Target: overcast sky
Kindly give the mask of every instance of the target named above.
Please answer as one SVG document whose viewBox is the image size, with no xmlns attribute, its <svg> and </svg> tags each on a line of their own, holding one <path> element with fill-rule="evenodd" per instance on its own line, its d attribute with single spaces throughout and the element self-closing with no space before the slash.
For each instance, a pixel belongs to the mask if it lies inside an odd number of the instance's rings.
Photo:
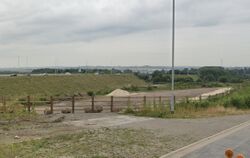
<svg viewBox="0 0 250 158">
<path fill-rule="evenodd" d="M 172 0 L 0 0 L 0 67 L 4 67 L 47 66 L 69 66 L 92 65 L 171 65 L 171 10 Z M 250 0 L 176 0 L 176 65 L 183 66 L 197 66 L 212 65 L 235 66 L 250 66 Z"/>
</svg>

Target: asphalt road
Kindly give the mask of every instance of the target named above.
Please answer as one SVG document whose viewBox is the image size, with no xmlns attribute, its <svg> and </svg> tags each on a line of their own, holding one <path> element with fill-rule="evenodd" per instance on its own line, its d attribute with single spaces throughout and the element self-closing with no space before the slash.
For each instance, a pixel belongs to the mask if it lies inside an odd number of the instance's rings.
<svg viewBox="0 0 250 158">
<path fill-rule="evenodd" d="M 221 158 L 225 157 L 224 155 L 224 151 L 229 148 L 233 149 L 236 157 L 239 153 L 243 154 L 246 158 L 249 158 L 250 156 L 250 126 L 248 126 L 224 138 L 218 140 L 212 143 L 207 145 L 202 148 L 195 151 L 183 157 L 184 158 Z"/>
</svg>

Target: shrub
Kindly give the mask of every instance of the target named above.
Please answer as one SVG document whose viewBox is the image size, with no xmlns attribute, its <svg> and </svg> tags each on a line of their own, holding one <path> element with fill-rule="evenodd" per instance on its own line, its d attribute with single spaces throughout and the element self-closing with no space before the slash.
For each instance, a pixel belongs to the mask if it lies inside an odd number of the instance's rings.
<svg viewBox="0 0 250 158">
<path fill-rule="evenodd" d="M 240 109 L 245 108 L 246 108 L 244 100 L 242 97 L 236 96 L 238 97 L 234 97 L 230 99 L 232 100 L 230 101 L 232 105 L 233 106 Z"/>
<path fill-rule="evenodd" d="M 248 108 L 250 108 L 250 96 L 246 96 L 248 97 L 245 97 L 245 106 Z"/>
<path fill-rule="evenodd" d="M 96 94 L 92 91 L 89 91 L 87 92 L 88 96 L 94 96 Z"/>
<path fill-rule="evenodd" d="M 226 76 L 222 76 L 220 77 L 219 78 L 219 82 L 225 83 L 228 82 L 228 77 Z"/>
</svg>

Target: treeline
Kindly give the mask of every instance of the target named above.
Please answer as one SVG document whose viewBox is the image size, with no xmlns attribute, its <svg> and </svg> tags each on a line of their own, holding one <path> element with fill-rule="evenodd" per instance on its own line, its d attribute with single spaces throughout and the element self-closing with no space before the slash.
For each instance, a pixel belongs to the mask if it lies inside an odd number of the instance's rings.
<svg viewBox="0 0 250 158">
<path fill-rule="evenodd" d="M 184 82 L 186 83 L 191 82 L 212 82 L 233 83 L 239 83 L 243 81 L 244 79 L 248 79 L 250 75 L 250 68 L 233 69 L 229 69 L 221 67 L 201 67 L 203 68 L 195 69 L 191 69 L 175 70 L 175 74 L 176 74 L 175 78 L 175 82 Z M 154 71 L 152 74 L 136 73 L 137 76 L 142 79 L 148 82 L 157 83 L 170 83 L 171 81 L 171 75 L 172 71 L 171 70 L 167 71 L 161 70 L 163 71 Z"/>
<path fill-rule="evenodd" d="M 250 76 L 250 68 L 232 68 L 214 67 L 210 67 L 192 68 L 191 69 L 187 68 L 180 70 L 175 70 L 175 82 L 191 83 L 192 82 L 211 82 L 232 83 L 239 83 L 243 81 L 244 79 L 248 79 Z M 59 74 L 72 73 L 72 74 L 77 73 L 88 73 L 109 74 L 116 74 L 129 73 L 133 73 L 131 70 L 123 70 L 123 71 L 115 69 L 110 70 L 106 69 L 82 69 L 74 68 L 66 69 L 44 68 L 42 69 L 36 69 L 32 71 L 32 73 L 37 74 L 47 73 L 50 74 L 55 73 Z M 144 80 L 148 82 L 157 84 L 158 83 L 170 83 L 171 81 L 171 75 L 172 71 L 171 70 L 167 71 L 163 70 L 157 70 L 150 74 L 138 72 L 134 73 L 135 75 Z"/>
<path fill-rule="evenodd" d="M 75 69 L 77 68 L 63 69 L 48 68 L 45 68 L 41 69 L 36 69 L 31 72 L 34 74 L 42 74 L 44 73 L 51 74 L 55 73 L 60 74 L 70 73 L 74 74 L 79 73 L 90 73 L 107 74 L 112 74 L 123 73 L 122 71 L 115 69 L 110 70 L 106 69 Z M 126 73 L 128 71 L 127 69 Z"/>
</svg>

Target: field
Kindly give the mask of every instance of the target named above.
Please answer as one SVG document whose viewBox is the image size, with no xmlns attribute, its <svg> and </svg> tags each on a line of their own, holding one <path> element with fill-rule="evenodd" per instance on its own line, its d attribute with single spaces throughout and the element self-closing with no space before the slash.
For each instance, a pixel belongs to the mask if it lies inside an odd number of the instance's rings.
<svg viewBox="0 0 250 158">
<path fill-rule="evenodd" d="M 197 100 L 193 101 L 192 100 L 188 101 L 181 101 L 176 103 L 175 106 L 175 113 L 171 115 L 169 108 L 166 109 L 161 106 L 157 105 L 154 106 L 150 105 L 146 106 L 141 110 L 138 111 L 128 108 L 126 112 L 129 114 L 132 114 L 138 116 L 158 117 L 161 118 L 190 118 L 205 117 L 218 116 L 238 114 L 245 114 L 249 113 L 250 103 L 250 83 L 249 81 L 245 81 L 245 82 L 239 85 L 234 84 L 233 86 L 232 84 L 233 90 L 230 94 L 224 95 L 226 94 L 211 96 L 206 99 L 198 101 Z"/>
<path fill-rule="evenodd" d="M 132 75 L 95 75 L 89 74 L 87 75 L 81 75 L 59 76 L 34 76 L 28 77 L 30 76 L 8 77 L 0 77 L 0 96 L 23 97 L 28 95 L 35 96 L 71 96 L 74 94 L 82 93 L 85 94 L 89 91 L 92 91 L 98 94 L 105 94 L 115 89 L 133 85 L 136 86 L 146 86 L 145 82 Z"/>
<path fill-rule="evenodd" d="M 216 133 L 250 119 L 249 111 L 250 83 L 246 81 L 242 86 L 233 85 L 234 89 L 230 94 L 223 94 L 207 98 L 203 100 L 193 100 L 191 99 L 212 92 L 221 88 L 208 88 L 181 90 L 175 90 L 176 100 L 176 111 L 172 115 L 169 110 L 169 100 L 167 100 L 172 93 L 168 91 L 137 92 L 130 97 L 125 99 L 126 106 L 125 115 L 121 113 L 110 113 L 110 101 L 111 97 L 106 97 L 108 112 L 96 113 L 85 113 L 76 108 L 84 108 L 82 101 L 77 99 L 74 102 L 76 110 L 76 114 L 61 114 L 60 110 L 51 115 L 38 115 L 34 110 L 30 113 L 24 109 L 22 104 L 7 104 L 7 107 L 1 105 L 0 108 L 4 108 L 0 114 L 0 157 L 91 157 L 95 158 L 116 157 L 137 157 L 150 158 L 157 157 Z M 11 94 L 13 96 L 17 97 L 29 95 L 38 97 L 45 96 L 66 96 L 93 91 L 99 94 L 104 94 L 113 89 L 131 86 L 146 87 L 148 86 L 145 82 L 131 75 L 76 75 L 72 76 L 51 76 L 29 77 L 0 77 L 1 85 L 0 90 L 3 95 Z M 55 108 L 61 106 L 70 108 L 74 101 L 68 100 L 60 100 L 54 103 Z M 134 102 L 139 102 L 142 106 L 142 110 L 138 109 L 130 109 L 133 104 L 133 97 L 140 99 Z M 96 96 L 95 104 L 104 106 L 104 96 Z M 114 107 L 117 108 L 118 104 L 121 104 L 121 98 L 114 96 Z M 143 99 L 145 95 L 147 98 L 145 105 Z M 88 106 L 91 106 L 91 100 L 88 100 Z M 190 97 L 188 102 L 185 97 Z M 159 96 L 165 97 L 160 99 Z"/>
</svg>

